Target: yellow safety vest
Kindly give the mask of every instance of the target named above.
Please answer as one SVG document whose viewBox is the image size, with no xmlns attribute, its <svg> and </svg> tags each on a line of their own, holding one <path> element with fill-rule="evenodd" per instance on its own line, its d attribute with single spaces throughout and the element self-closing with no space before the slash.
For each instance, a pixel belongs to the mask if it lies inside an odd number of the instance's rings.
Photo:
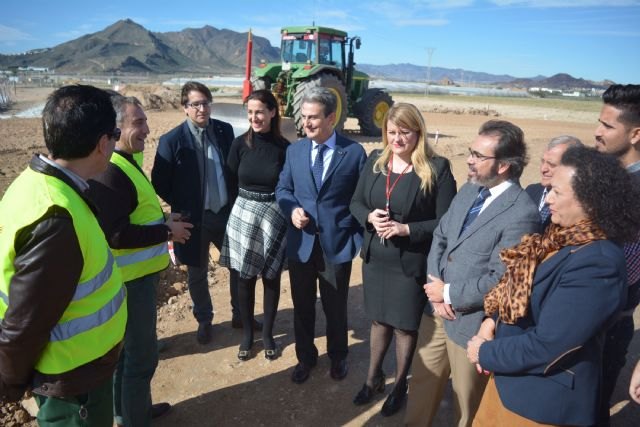
<svg viewBox="0 0 640 427">
<path fill-rule="evenodd" d="M 135 186 L 138 203 L 137 207 L 129 216 L 130 224 L 145 225 L 160 224 L 164 222 L 164 215 L 154 189 L 145 175 L 133 164 L 118 152 L 114 152 L 111 158 L 111 162 L 123 171 Z M 123 279 L 126 282 L 163 270 L 168 266 L 170 260 L 166 241 L 156 245 L 142 248 L 126 249 L 113 249 L 118 266 L 122 269 Z"/>
<path fill-rule="evenodd" d="M 102 230 L 90 208 L 76 191 L 59 179 L 27 168 L 11 185 L 0 202 L 0 263 L 2 270 L 0 277 L 0 319 L 4 319 L 9 303 L 11 280 L 15 272 L 15 238 L 21 230 L 34 224 L 53 206 L 59 206 L 67 210 L 71 216 L 84 261 L 81 274 L 73 297 L 56 326 L 51 330 L 49 340 L 34 368 L 43 374 L 58 374 L 70 371 L 103 356 L 123 339 L 127 316 L 126 293 L 120 273 Z M 42 286 L 55 286 L 56 278 L 52 277 L 48 283 L 42 283 Z"/>
</svg>

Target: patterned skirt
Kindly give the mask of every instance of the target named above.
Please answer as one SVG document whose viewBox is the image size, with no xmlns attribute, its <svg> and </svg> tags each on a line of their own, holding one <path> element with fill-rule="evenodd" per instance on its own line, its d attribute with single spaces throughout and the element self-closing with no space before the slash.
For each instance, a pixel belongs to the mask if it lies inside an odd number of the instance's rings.
<svg viewBox="0 0 640 427">
<path fill-rule="evenodd" d="M 285 255 L 287 225 L 285 219 L 276 202 L 273 194 L 256 193 L 241 189 L 240 193 L 233 207 L 227 224 L 225 236 L 219 264 L 239 272 L 241 278 L 249 278 L 259 276 L 263 276 L 270 279 L 275 278 L 282 269 Z"/>
</svg>

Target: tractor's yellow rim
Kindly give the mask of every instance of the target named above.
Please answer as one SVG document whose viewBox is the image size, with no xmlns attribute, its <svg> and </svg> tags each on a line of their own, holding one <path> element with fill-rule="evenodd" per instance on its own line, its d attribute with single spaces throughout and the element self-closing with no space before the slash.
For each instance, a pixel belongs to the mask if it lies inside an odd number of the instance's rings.
<svg viewBox="0 0 640 427">
<path fill-rule="evenodd" d="M 384 118 L 386 114 L 389 109 L 389 105 L 385 102 L 381 101 L 382 102 L 377 103 L 374 109 L 374 122 L 377 127 L 381 129 L 382 127 Z"/>
<path fill-rule="evenodd" d="M 342 116 L 343 106 L 343 102 L 341 97 L 339 91 L 333 88 L 329 88 L 333 93 L 335 96 L 337 100 L 336 110 L 335 115 L 336 113 L 336 121 L 334 124 L 334 128 L 337 126 Z"/>
</svg>

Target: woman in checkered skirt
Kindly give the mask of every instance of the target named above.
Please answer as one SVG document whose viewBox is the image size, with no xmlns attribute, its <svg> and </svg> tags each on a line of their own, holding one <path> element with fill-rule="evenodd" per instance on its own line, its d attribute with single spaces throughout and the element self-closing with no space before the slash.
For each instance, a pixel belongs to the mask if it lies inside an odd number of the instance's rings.
<svg viewBox="0 0 640 427">
<path fill-rule="evenodd" d="M 227 225 L 225 238 L 219 263 L 229 268 L 231 273 L 238 275 L 238 298 L 243 327 L 243 339 L 239 348 L 238 359 L 244 361 L 250 359 L 253 340 L 255 289 L 257 277 L 261 276 L 264 289 L 263 308 L 264 312 L 263 341 L 266 359 L 273 360 L 279 356 L 273 337 L 273 329 L 280 293 L 280 280 L 284 259 L 286 227 L 285 219 L 276 202 L 274 191 L 285 160 L 285 154 L 289 141 L 282 136 L 280 130 L 280 118 L 276 99 L 269 90 L 260 90 L 252 93 L 247 100 L 247 113 L 250 126 L 249 131 L 232 141 L 227 164 L 238 183 L 239 193 L 231 212 Z"/>
</svg>

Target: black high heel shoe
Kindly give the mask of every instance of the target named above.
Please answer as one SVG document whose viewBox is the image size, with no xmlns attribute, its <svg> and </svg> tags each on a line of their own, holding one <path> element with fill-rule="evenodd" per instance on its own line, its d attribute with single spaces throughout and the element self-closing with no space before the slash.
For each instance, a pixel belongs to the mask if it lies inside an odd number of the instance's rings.
<svg viewBox="0 0 640 427">
<path fill-rule="evenodd" d="M 406 380 L 401 384 L 397 384 L 394 388 L 385 401 L 381 410 L 381 415 L 385 417 L 391 416 L 398 412 L 402 406 L 406 398 L 408 386 Z"/>
<path fill-rule="evenodd" d="M 246 361 L 250 359 L 251 357 L 251 348 L 247 349 L 249 350 L 244 350 L 240 349 L 238 352 L 237 357 L 240 361 Z"/>
<path fill-rule="evenodd" d="M 264 352 L 264 358 L 270 361 L 276 360 L 279 356 L 279 353 L 277 348 L 273 348 L 275 349 L 265 349 Z"/>
<path fill-rule="evenodd" d="M 383 393 L 385 388 L 385 376 L 384 372 L 380 371 L 380 374 L 374 378 L 372 388 L 365 383 L 353 400 L 353 403 L 358 406 L 370 403 L 372 401 L 374 393 Z"/>
</svg>

